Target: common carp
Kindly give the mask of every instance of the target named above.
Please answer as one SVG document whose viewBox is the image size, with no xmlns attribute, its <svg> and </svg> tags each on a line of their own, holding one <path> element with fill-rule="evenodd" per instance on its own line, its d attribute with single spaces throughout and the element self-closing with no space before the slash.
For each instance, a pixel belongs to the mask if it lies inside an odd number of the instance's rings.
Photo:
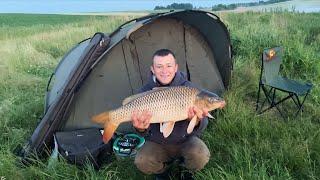
<svg viewBox="0 0 320 180">
<path fill-rule="evenodd" d="M 173 87 L 162 87 L 131 96 L 125 99 L 122 106 L 116 109 L 104 112 L 92 117 L 93 122 L 104 124 L 103 142 L 107 143 L 111 139 L 116 129 L 121 123 L 131 121 L 131 116 L 134 111 L 140 112 L 147 110 L 151 112 L 152 116 L 149 123 L 160 123 L 160 131 L 163 133 L 164 137 L 168 137 L 171 133 L 174 127 L 175 122 L 187 119 L 188 117 L 188 111 L 190 107 L 195 106 L 199 108 L 206 108 L 210 111 L 219 108 L 223 108 L 225 105 L 225 101 L 215 94 L 205 90 L 201 90 L 196 88 L 183 86 L 177 86 Z M 196 125 L 197 119 L 195 115 L 190 121 L 187 129 L 187 133 L 191 133 Z M 212 117 L 209 113 L 208 117 Z"/>
</svg>

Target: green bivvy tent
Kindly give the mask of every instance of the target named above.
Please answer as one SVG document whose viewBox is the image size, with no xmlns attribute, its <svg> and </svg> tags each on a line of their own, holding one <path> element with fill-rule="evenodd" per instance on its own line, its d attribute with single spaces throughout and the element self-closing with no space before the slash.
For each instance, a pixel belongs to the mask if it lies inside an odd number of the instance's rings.
<svg viewBox="0 0 320 180">
<path fill-rule="evenodd" d="M 230 36 L 226 27 L 219 17 L 209 12 L 190 10 L 153 14 L 132 20 L 122 25 L 109 35 L 98 33 L 91 38 L 82 41 L 73 48 L 64 56 L 51 77 L 48 83 L 45 105 L 45 113 L 30 139 L 23 148 L 22 153 L 25 157 L 33 153 L 42 154 L 46 148 L 51 148 L 53 143 L 53 134 L 57 131 L 62 131 L 98 127 L 100 126 L 89 119 L 94 115 L 120 106 L 124 98 L 136 93 L 147 81 L 150 71 L 150 66 L 152 62 L 152 55 L 156 50 L 164 48 L 172 50 L 176 56 L 180 70 L 186 72 L 190 80 L 201 87 L 221 95 L 229 85 L 232 67 Z M 118 128 L 118 132 L 127 132 L 132 130 L 129 124 L 123 124 Z"/>
</svg>

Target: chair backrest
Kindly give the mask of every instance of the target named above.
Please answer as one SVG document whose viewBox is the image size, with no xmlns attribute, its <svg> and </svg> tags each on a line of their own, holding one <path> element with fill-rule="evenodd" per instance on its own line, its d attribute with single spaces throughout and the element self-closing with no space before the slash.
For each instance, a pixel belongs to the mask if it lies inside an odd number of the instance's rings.
<svg viewBox="0 0 320 180">
<path fill-rule="evenodd" d="M 265 79 L 266 83 L 270 83 L 273 79 L 279 75 L 279 72 L 280 66 L 282 62 L 282 58 L 283 48 L 281 47 L 276 47 L 272 48 L 264 49 L 262 56 L 262 78 Z"/>
</svg>

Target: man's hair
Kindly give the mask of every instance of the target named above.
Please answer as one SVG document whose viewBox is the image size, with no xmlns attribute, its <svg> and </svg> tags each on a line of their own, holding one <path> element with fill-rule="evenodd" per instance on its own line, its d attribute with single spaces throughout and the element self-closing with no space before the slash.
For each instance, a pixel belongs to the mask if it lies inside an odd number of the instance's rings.
<svg viewBox="0 0 320 180">
<path fill-rule="evenodd" d="M 160 57 L 167 56 L 169 54 L 171 54 L 175 59 L 175 56 L 173 52 L 171 50 L 167 49 L 161 49 L 157 50 L 153 55 L 153 59 L 155 56 L 162 56 Z"/>
</svg>

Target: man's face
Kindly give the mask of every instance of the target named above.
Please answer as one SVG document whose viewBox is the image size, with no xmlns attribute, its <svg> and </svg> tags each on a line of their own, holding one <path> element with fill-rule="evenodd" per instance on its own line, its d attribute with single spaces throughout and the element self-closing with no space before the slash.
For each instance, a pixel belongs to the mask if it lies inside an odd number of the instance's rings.
<svg viewBox="0 0 320 180">
<path fill-rule="evenodd" d="M 177 65 L 175 60 L 172 54 L 168 54 L 167 56 L 155 56 L 153 59 L 153 65 L 151 66 L 151 70 L 152 72 L 156 77 L 159 82 L 164 85 L 170 84 L 172 80 L 173 80 L 178 69 L 178 65 Z"/>
</svg>

